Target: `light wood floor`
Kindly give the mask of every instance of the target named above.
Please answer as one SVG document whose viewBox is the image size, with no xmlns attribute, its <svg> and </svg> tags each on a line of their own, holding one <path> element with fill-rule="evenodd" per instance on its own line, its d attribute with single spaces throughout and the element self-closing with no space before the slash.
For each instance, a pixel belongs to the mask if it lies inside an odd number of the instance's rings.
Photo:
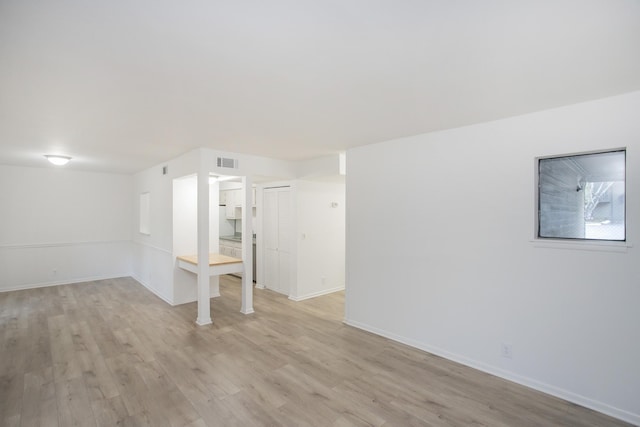
<svg viewBox="0 0 640 427">
<path fill-rule="evenodd" d="M 170 307 L 132 279 L 127 278 L 4 293 L 0 294 L 0 425 L 5 426 L 113 426 L 117 425 L 180 426 L 383 426 L 561 426 L 614 426 L 626 424 L 592 411 L 342 324 L 344 294 L 340 293 L 296 303 L 268 290 L 255 290 L 255 315 L 240 315 L 240 280 L 226 277 L 221 280 L 222 297 L 212 300 L 213 325 L 202 327 L 195 326 L 196 304 Z"/>
</svg>

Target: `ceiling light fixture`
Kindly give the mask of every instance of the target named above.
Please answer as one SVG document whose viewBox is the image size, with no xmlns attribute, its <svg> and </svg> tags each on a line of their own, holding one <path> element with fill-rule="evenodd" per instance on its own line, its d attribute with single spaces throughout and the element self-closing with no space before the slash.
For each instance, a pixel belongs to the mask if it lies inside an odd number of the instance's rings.
<svg viewBox="0 0 640 427">
<path fill-rule="evenodd" d="M 60 166 L 67 164 L 71 159 L 72 158 L 68 156 L 58 155 L 47 155 L 43 156 L 46 157 L 49 162 L 55 165 Z"/>
</svg>

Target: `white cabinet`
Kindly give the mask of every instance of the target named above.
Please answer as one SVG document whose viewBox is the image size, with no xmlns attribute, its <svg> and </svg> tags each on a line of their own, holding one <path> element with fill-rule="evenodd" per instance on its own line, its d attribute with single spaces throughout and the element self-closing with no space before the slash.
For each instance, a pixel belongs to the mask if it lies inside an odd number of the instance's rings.
<svg viewBox="0 0 640 427">
<path fill-rule="evenodd" d="M 219 205 L 226 205 L 227 201 L 227 198 L 228 190 L 223 190 L 219 192 Z"/>
<path fill-rule="evenodd" d="M 242 259 L 242 242 L 231 240 L 219 239 L 219 251 L 221 254 L 237 258 Z M 232 274 L 241 277 L 243 273 L 234 273 Z"/>
<path fill-rule="evenodd" d="M 242 258 L 242 242 L 231 240 L 220 239 L 219 241 L 220 251 L 222 254 L 238 258 Z"/>
<path fill-rule="evenodd" d="M 239 248 L 233 248 L 232 253 L 233 251 L 233 255 L 232 256 L 236 258 L 242 258 L 242 249 L 241 247 Z"/>
<path fill-rule="evenodd" d="M 243 191 L 242 189 L 238 189 L 236 190 L 232 190 L 233 198 L 235 207 L 236 206 L 242 206 L 243 204 Z"/>
<path fill-rule="evenodd" d="M 241 195 L 239 194 L 242 190 L 226 190 L 221 192 L 226 194 L 220 199 L 224 198 L 225 202 L 225 215 L 227 219 L 241 219 Z"/>
<path fill-rule="evenodd" d="M 227 219 L 241 219 L 242 217 L 242 211 L 240 206 L 236 206 L 228 203 L 227 204 L 225 208 L 225 215 Z"/>
<path fill-rule="evenodd" d="M 225 215 L 227 219 L 242 219 L 243 189 L 235 189 L 233 190 L 224 190 L 220 192 L 220 204 L 225 205 Z"/>
<path fill-rule="evenodd" d="M 243 195 L 243 189 L 235 189 L 233 190 L 220 190 L 219 204 L 225 206 L 225 217 L 228 219 L 242 219 Z M 252 207 L 256 207 L 256 189 L 252 187 Z M 253 214 L 255 217 L 255 212 Z"/>
</svg>

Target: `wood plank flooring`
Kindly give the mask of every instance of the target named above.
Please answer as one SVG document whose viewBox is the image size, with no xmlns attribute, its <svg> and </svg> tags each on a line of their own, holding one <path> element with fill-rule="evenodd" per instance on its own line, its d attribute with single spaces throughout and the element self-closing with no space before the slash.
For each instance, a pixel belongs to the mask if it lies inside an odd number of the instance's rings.
<svg viewBox="0 0 640 427">
<path fill-rule="evenodd" d="M 221 279 L 221 297 L 212 300 L 213 326 L 195 326 L 196 304 L 170 307 L 131 278 L 126 278 L 12 292 L 0 293 L 0 426 L 8 426 L 388 426 L 622 426 L 626 423 L 455 363 L 342 324 L 344 295 L 337 293 L 297 303 L 269 290 L 255 290 L 255 314 L 246 316 L 240 313 L 240 280 L 225 275 Z"/>
</svg>

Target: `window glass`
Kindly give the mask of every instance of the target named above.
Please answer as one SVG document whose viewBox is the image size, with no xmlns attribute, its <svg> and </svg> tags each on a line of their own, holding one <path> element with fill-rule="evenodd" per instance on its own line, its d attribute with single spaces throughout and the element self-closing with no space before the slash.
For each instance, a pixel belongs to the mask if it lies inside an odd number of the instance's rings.
<svg viewBox="0 0 640 427">
<path fill-rule="evenodd" d="M 140 194 L 140 205 L 139 207 L 140 211 L 139 222 L 139 230 L 141 234 L 150 235 L 150 192 Z"/>
<path fill-rule="evenodd" d="M 625 221 L 625 170 L 626 154 L 625 150 L 538 159 L 538 237 L 547 238 L 605 240 L 624 241 L 626 232 Z"/>
</svg>

